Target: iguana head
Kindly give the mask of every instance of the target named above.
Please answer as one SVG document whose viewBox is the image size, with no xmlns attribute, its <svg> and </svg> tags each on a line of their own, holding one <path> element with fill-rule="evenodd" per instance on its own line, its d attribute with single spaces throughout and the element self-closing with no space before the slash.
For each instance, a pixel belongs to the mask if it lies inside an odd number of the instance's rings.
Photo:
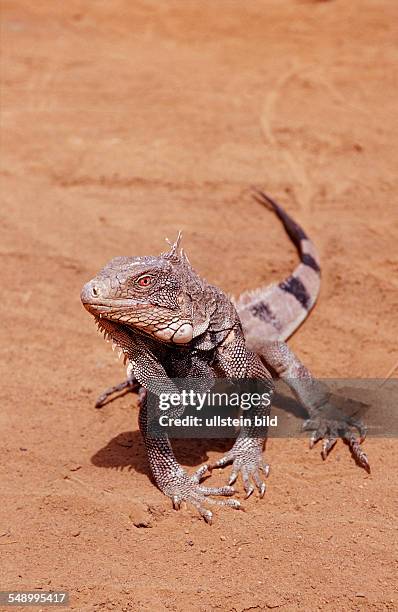
<svg viewBox="0 0 398 612">
<path fill-rule="evenodd" d="M 84 286 L 81 293 L 81 299 L 84 306 L 96 319 L 100 327 L 111 335 L 118 345 L 124 344 L 120 339 L 132 329 L 151 336 L 159 341 L 178 345 L 187 344 L 197 335 L 205 330 L 203 323 L 198 327 L 195 322 L 194 304 L 198 302 L 203 291 L 203 282 L 193 270 L 184 252 L 179 247 L 181 238 L 181 233 L 169 251 L 157 257 L 115 257 L 100 271 L 98 275 Z"/>
</svg>

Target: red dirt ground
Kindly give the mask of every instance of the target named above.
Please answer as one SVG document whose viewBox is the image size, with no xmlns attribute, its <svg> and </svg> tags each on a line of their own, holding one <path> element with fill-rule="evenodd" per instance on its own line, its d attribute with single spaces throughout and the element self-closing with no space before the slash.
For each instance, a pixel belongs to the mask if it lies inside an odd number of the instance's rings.
<svg viewBox="0 0 398 612">
<path fill-rule="evenodd" d="M 397 610 L 397 441 L 371 438 L 364 443 L 373 467 L 370 476 L 354 464 L 346 447 L 339 443 L 326 463 L 301 440 L 269 440 L 266 455 L 272 467 L 265 500 L 248 499 L 245 512 L 218 511 L 210 528 L 188 507 L 177 513 L 150 480 L 143 446 L 138 432 L 136 400 L 129 395 L 99 411 L 93 407 L 97 394 L 123 377 L 122 365 L 95 331 L 93 321 L 80 305 L 80 287 L 114 255 L 156 254 L 164 249 L 164 238 L 183 230 L 186 249 L 196 268 L 212 282 L 235 294 L 266 281 L 280 279 L 296 265 L 296 254 L 276 219 L 251 200 L 247 187 L 256 183 L 281 200 L 315 240 L 323 261 L 323 284 L 319 305 L 290 343 L 317 376 L 383 377 L 397 359 L 397 210 L 395 198 L 398 131 L 396 119 L 398 4 L 393 0 L 260 0 L 249 2 L 197 0 L 65 2 L 2 0 L 1 174 L 2 364 L 0 555 L 1 589 L 68 589 L 73 610 L 287 610 Z M 179 441 L 175 450 L 188 470 L 222 455 L 220 443 Z M 217 472 L 209 482 L 223 482 L 227 474 Z"/>
</svg>

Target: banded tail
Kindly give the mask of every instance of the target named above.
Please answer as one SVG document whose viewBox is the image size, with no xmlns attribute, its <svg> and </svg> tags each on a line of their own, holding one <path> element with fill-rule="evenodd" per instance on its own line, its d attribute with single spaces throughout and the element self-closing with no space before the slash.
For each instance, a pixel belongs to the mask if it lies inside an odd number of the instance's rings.
<svg viewBox="0 0 398 612">
<path fill-rule="evenodd" d="M 305 319 L 316 302 L 320 286 L 320 265 L 318 253 L 314 245 L 302 229 L 284 210 L 280 205 L 263 192 L 255 190 L 255 199 L 272 210 L 281 220 L 288 235 L 297 248 L 300 258 L 300 263 L 291 275 L 278 284 L 270 284 L 251 291 L 244 292 L 236 301 L 236 307 L 239 314 L 248 344 L 251 349 L 258 351 L 261 347 L 261 341 L 280 340 L 284 341 L 293 334 Z"/>
</svg>

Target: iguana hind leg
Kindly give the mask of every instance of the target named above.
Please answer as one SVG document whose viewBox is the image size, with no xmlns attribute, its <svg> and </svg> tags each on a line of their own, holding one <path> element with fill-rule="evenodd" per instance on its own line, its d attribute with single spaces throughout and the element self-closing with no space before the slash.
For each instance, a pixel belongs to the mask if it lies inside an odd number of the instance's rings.
<svg viewBox="0 0 398 612">
<path fill-rule="evenodd" d="M 95 405 L 96 408 L 101 408 L 109 402 L 120 396 L 116 395 L 125 390 L 127 394 L 127 392 L 132 392 L 134 393 L 139 391 L 140 385 L 136 379 L 133 376 L 128 378 L 124 381 L 114 386 L 110 387 L 103 392 L 97 399 Z"/>
<path fill-rule="evenodd" d="M 342 438 L 349 446 L 353 456 L 359 465 L 370 471 L 368 458 L 360 446 L 366 436 L 366 428 L 362 422 L 345 413 L 339 406 L 339 398 L 333 395 L 326 385 L 313 377 L 309 371 L 284 342 L 276 341 L 272 342 L 264 342 L 259 353 L 264 362 L 289 386 L 298 400 L 306 409 L 309 415 L 308 419 L 304 424 L 303 429 L 313 431 L 310 440 L 311 449 L 318 441 L 323 440 L 321 457 L 326 458 L 338 439 Z M 358 408 L 363 405 L 358 403 Z M 355 435 L 355 429 L 359 435 Z"/>
</svg>

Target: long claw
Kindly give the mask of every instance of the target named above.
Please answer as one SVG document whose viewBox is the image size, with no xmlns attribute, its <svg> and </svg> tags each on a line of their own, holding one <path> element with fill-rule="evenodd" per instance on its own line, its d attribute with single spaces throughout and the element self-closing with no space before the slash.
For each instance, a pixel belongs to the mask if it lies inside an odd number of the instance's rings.
<svg viewBox="0 0 398 612">
<path fill-rule="evenodd" d="M 180 510 L 181 506 L 181 499 L 177 496 L 173 496 L 172 501 L 174 511 L 175 510 Z"/>
<path fill-rule="evenodd" d="M 323 441 L 321 456 L 325 461 L 330 451 L 336 443 L 337 442 L 337 438 L 328 438 Z"/>
<path fill-rule="evenodd" d="M 362 449 L 360 445 L 362 439 L 357 440 L 354 434 L 350 434 L 343 437 L 349 445 L 351 451 L 354 458 L 360 466 L 362 466 L 370 474 L 370 467 L 367 455 Z"/>
<path fill-rule="evenodd" d="M 207 524 L 211 525 L 212 523 L 213 515 L 211 511 L 206 509 L 200 508 L 198 508 L 199 512 Z"/>
<path fill-rule="evenodd" d="M 309 445 L 310 449 L 312 449 L 318 441 L 322 439 L 323 435 L 323 434 L 317 431 L 313 433 L 310 438 Z"/>
<path fill-rule="evenodd" d="M 263 498 L 266 491 L 266 486 L 264 482 L 262 480 L 258 471 L 256 471 L 252 473 L 252 478 L 258 489 L 260 498 Z"/>
<path fill-rule="evenodd" d="M 213 515 L 211 511 L 201 505 L 201 503 L 198 499 L 193 496 L 193 497 L 188 498 L 187 501 L 193 505 L 197 510 L 206 523 L 211 524 L 212 522 Z"/>
<path fill-rule="evenodd" d="M 270 469 L 270 465 L 268 464 L 261 463 L 259 467 L 263 472 L 266 479 L 267 478 L 269 477 Z"/>
<path fill-rule="evenodd" d="M 254 491 L 254 487 L 251 483 L 249 479 L 249 474 L 247 469 L 243 468 L 242 469 L 242 477 L 244 489 L 246 493 L 245 499 L 247 499 L 251 496 Z"/>
<path fill-rule="evenodd" d="M 238 477 L 238 472 L 234 471 L 233 471 L 230 476 L 228 482 L 229 485 L 233 485 L 236 481 Z"/>
<path fill-rule="evenodd" d="M 203 476 L 208 470 L 208 465 L 206 464 L 198 468 L 198 469 L 192 476 L 192 477 L 194 481 L 199 483 Z"/>
</svg>

